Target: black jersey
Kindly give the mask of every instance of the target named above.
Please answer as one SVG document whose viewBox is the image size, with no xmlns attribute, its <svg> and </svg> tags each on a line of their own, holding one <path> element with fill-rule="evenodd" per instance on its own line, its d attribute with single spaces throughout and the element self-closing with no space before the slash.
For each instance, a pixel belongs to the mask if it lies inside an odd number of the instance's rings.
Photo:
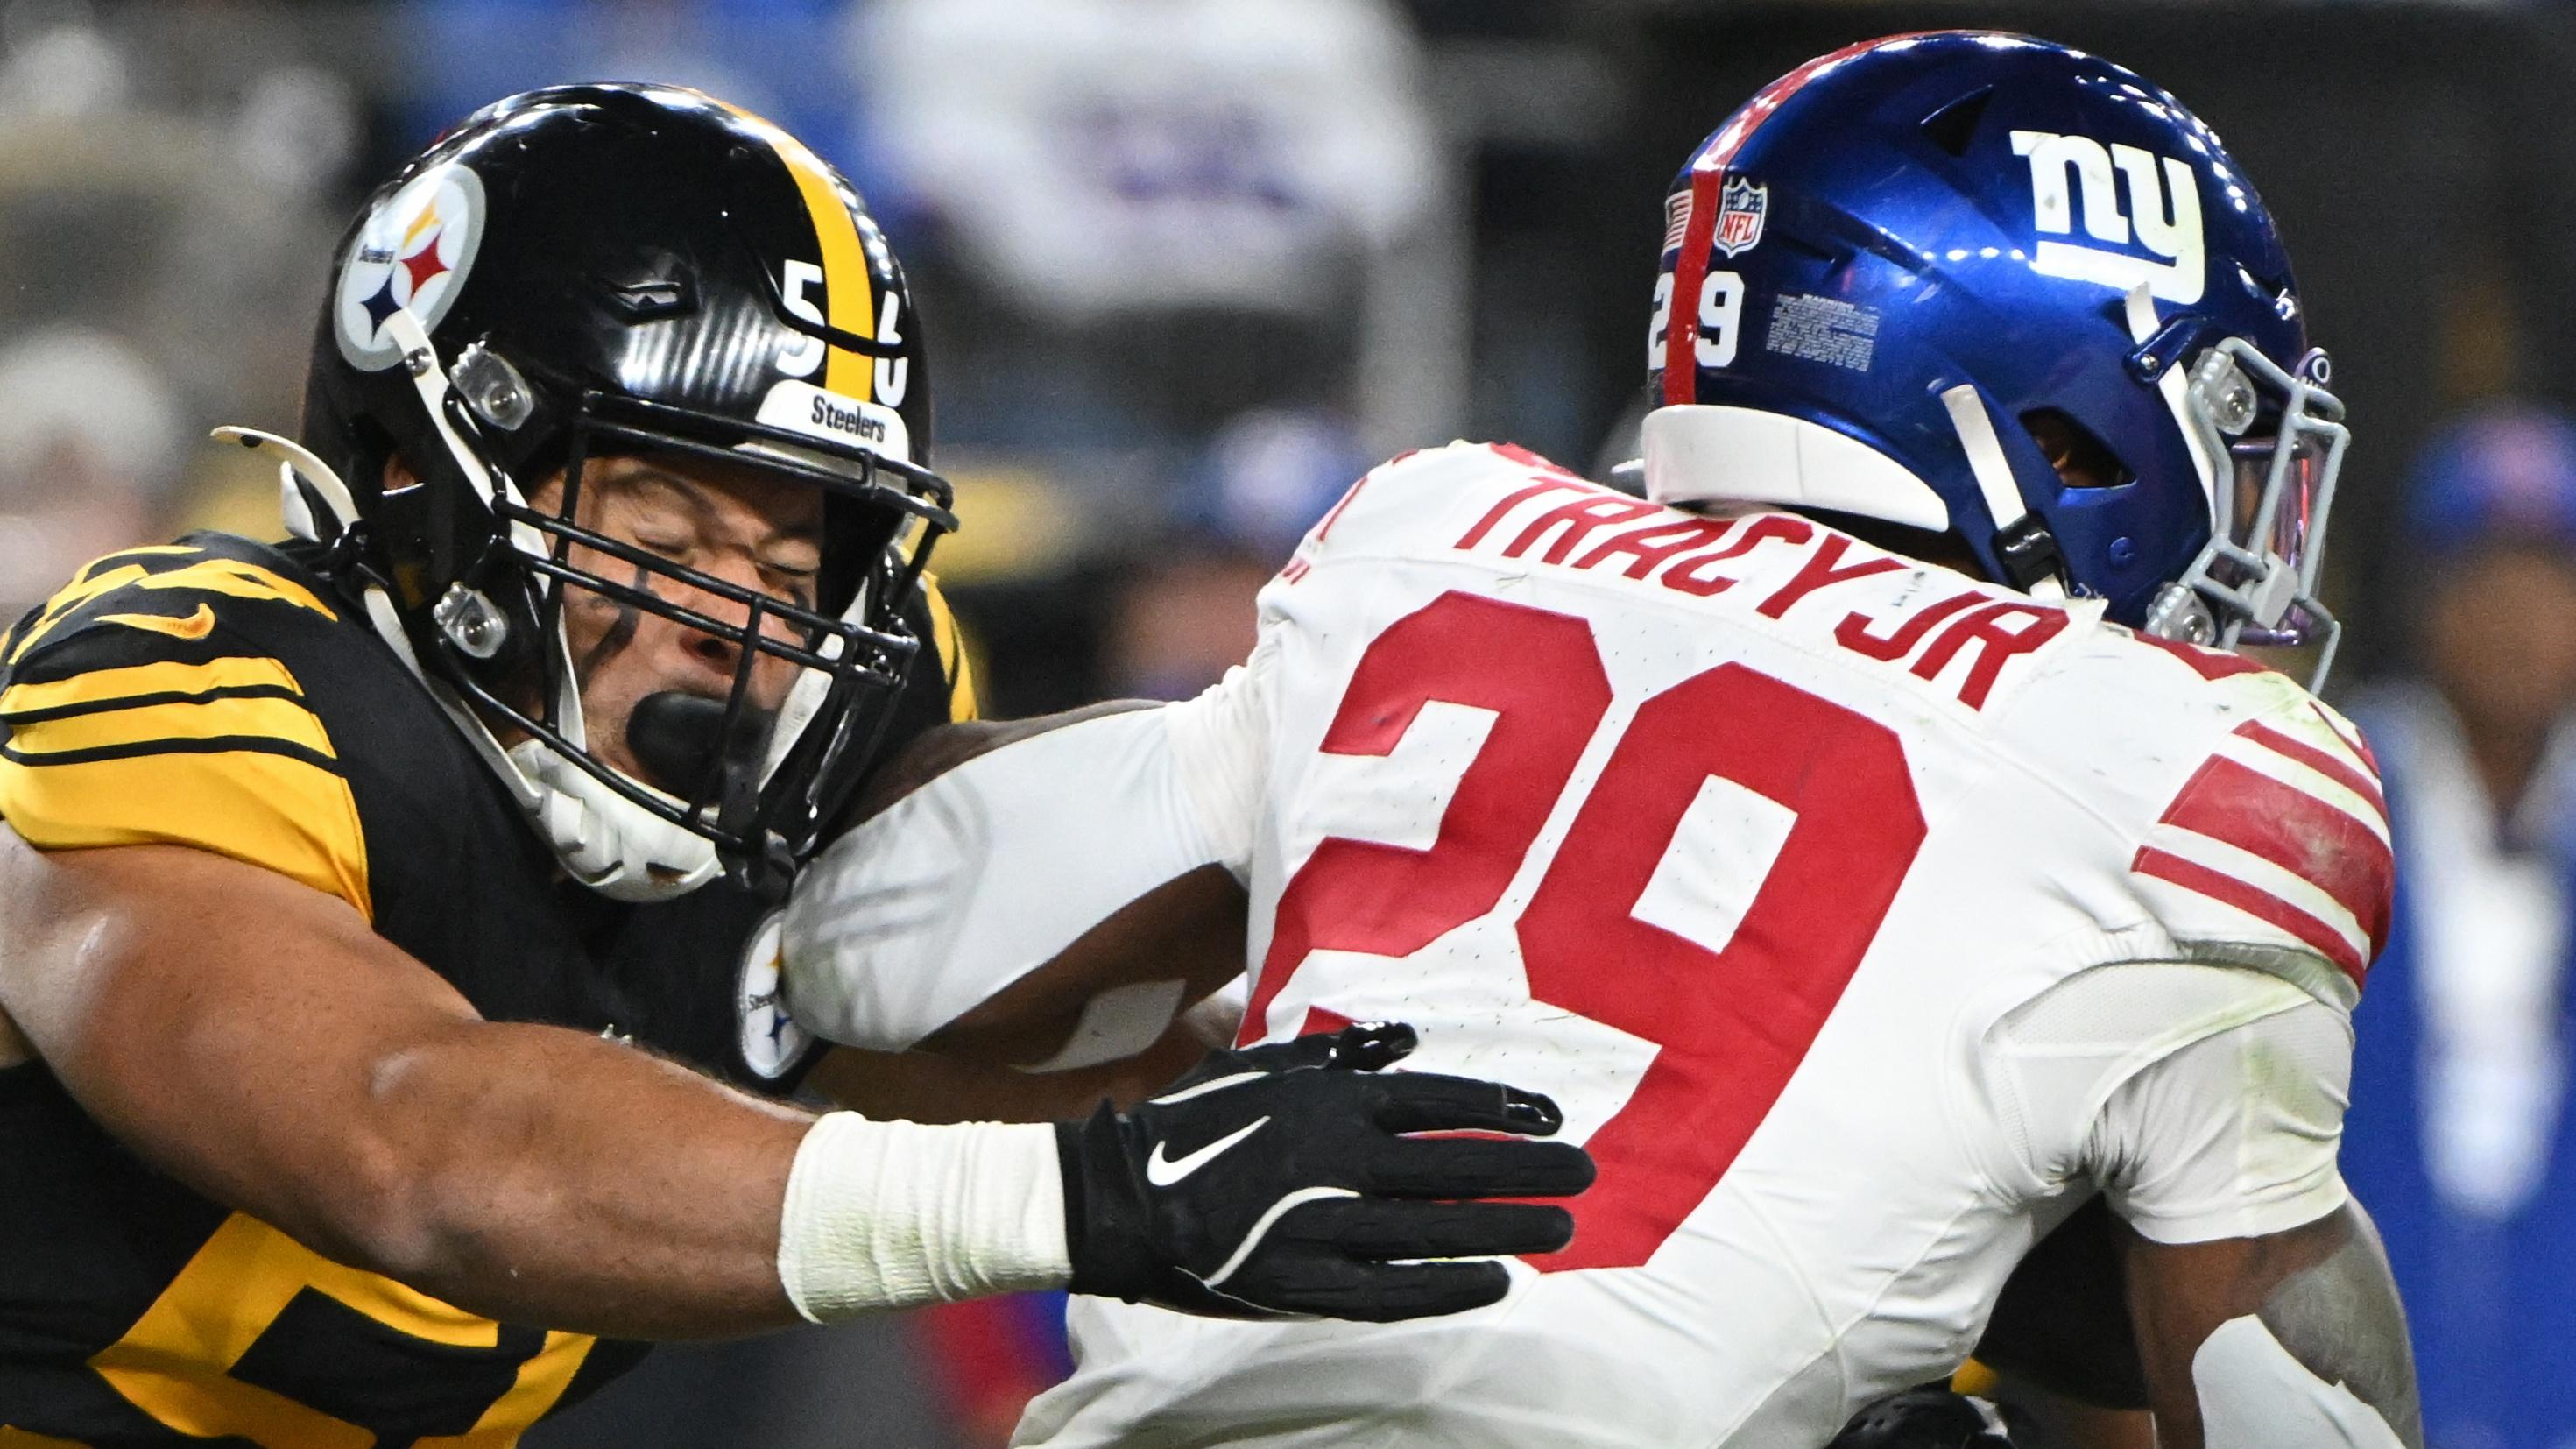
<svg viewBox="0 0 2576 1449">
<path fill-rule="evenodd" d="M 201 533 L 95 562 L 0 645 L 0 816 L 38 848 L 172 842 L 255 862 L 346 900 L 385 938 L 440 974 L 487 1019 L 550 1024 L 627 1038 L 755 1092 L 788 1090 L 815 1052 L 776 1007 L 774 941 L 758 898 L 719 882 L 667 903 L 622 905 L 566 880 L 500 783 L 354 604 L 311 568 L 301 548 Z M 261 1446 L 265 1449 L 495 1449 L 636 1361 L 641 1347 L 484 1320 L 384 1278 L 328 1261 L 262 1222 L 203 1198 L 140 1162 L 97 1127 L 39 1062 L 0 1071 L 0 1449 Z M 974 709 L 954 626 L 932 590 L 911 611 L 922 638 L 887 744 Z M 280 1050 L 292 1050 L 298 1022 L 277 1022 Z"/>
</svg>

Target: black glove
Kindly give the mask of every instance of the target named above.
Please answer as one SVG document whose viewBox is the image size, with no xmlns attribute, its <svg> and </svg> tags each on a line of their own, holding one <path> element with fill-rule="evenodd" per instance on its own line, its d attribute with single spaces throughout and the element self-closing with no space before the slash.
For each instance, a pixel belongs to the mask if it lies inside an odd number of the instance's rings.
<svg viewBox="0 0 2576 1449">
<path fill-rule="evenodd" d="M 1572 1238 L 1572 1216 L 1561 1207 L 1458 1199 L 1574 1195 L 1593 1181 L 1591 1158 L 1576 1145 L 1482 1138 L 1408 1138 L 1400 1134 L 1467 1130 L 1537 1136 L 1556 1132 L 1563 1117 L 1549 1099 L 1493 1083 L 1433 1074 L 1378 1072 L 1416 1046 L 1410 1026 L 1365 1024 L 1273 1045 L 1213 1053 L 1165 1095 L 1120 1114 L 1105 1104 L 1087 1122 L 1058 1124 L 1074 1290 L 1229 1318 L 1314 1315 L 1383 1322 L 1458 1311 L 1499 1301 L 1509 1284 L 1503 1264 L 1408 1261 L 1556 1251 Z"/>
<path fill-rule="evenodd" d="M 2012 1441 L 2000 1410 L 1986 1400 L 1959 1395 L 1940 1385 L 1927 1385 L 1882 1398 L 1863 1408 L 1828 1445 L 1826 1449 L 2009 1449 Z"/>
</svg>

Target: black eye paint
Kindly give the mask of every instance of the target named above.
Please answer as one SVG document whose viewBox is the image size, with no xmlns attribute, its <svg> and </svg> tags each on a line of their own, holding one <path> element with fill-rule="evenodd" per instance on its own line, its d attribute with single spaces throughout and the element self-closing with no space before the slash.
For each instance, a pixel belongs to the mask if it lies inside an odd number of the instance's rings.
<svg viewBox="0 0 2576 1449">
<path fill-rule="evenodd" d="M 577 663 L 576 681 L 586 682 L 600 665 L 631 643 L 640 622 L 640 609 L 629 600 L 612 600 L 619 612 L 601 638 Z M 638 593 L 649 593 L 649 570 L 640 563 L 635 565 L 631 586 Z"/>
</svg>

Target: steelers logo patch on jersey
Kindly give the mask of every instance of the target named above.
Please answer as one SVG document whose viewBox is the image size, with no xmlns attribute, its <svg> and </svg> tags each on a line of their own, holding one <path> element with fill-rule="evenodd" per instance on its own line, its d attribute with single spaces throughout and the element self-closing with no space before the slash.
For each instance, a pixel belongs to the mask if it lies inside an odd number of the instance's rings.
<svg viewBox="0 0 2576 1449">
<path fill-rule="evenodd" d="M 765 1081 L 779 1079 L 802 1058 L 813 1037 L 790 1017 L 782 1002 L 781 947 L 784 911 L 770 913 L 753 934 L 744 959 L 737 994 L 740 1050 L 746 1067 Z"/>
<path fill-rule="evenodd" d="M 397 310 L 408 309 L 426 330 L 434 328 L 461 292 L 481 239 L 487 206 L 480 178 L 463 164 L 434 167 L 400 189 L 368 218 L 338 280 L 334 306 L 335 329 L 343 356 L 355 367 L 374 372 L 395 364 L 401 350 L 384 332 L 385 321 Z"/>
</svg>

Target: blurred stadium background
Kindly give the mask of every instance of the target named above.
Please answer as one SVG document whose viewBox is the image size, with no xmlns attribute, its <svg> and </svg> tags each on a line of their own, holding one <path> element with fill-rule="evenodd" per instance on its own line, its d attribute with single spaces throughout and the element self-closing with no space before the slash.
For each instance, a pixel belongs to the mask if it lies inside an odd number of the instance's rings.
<svg viewBox="0 0 2576 1449">
<path fill-rule="evenodd" d="M 252 459 L 202 440 L 218 421 L 292 431 L 327 251 L 365 187 L 451 121 L 502 93 L 566 79 L 657 79 L 701 86 L 785 123 L 855 177 L 911 268 L 931 341 L 940 455 L 967 524 L 940 568 L 976 642 L 988 711 L 1020 715 L 1119 694 L 1189 694 L 1249 646 L 1251 595 L 1306 525 L 1375 457 L 1456 437 L 1509 438 L 1598 476 L 1633 422 L 1664 182 L 1692 144 L 1765 80 L 1813 54 L 1884 31 L 1964 24 L 2036 31 L 2114 56 L 2175 90 L 2225 135 L 2281 219 L 2358 433 L 2336 519 L 2332 598 L 2352 626 L 2338 690 L 2444 672 L 2417 644 L 2461 553 L 2506 537 L 2556 570 L 2468 673 L 2520 681 L 2504 709 L 2558 742 L 2518 775 L 2477 758 L 2492 852 L 2533 867 L 2515 910 L 2537 923 L 2499 951 L 2534 964 L 2407 1025 L 2426 1105 L 2383 1131 L 2478 1140 L 2471 1208 L 2568 1253 L 2531 1270 L 2576 1282 L 2576 1191 L 2567 1188 L 2566 863 L 2576 857 L 2568 701 L 2576 692 L 2576 448 L 2474 449 L 2499 414 L 2476 413 L 2417 468 L 2428 439 L 2469 408 L 2576 404 L 2576 118 L 2576 7 L 2351 3 L 1772 4 L 1682 0 L 425 0 L 402 4 L 8 2 L 0 5 L 0 601 L 32 601 L 93 553 L 187 525 L 270 533 L 275 479 Z M 997 1445 L 1026 1395 L 1062 1369 L 1043 1300 L 740 1345 L 680 1350 L 529 1441 L 574 1446 Z M 2520 1068 L 2460 1085 L 2442 1053 Z M 2465 1417 L 2453 1449 L 2522 1445 Z M 2528 1243 L 2474 1272 L 2435 1252 L 2467 1295 Z M 2495 426 L 2557 427 L 2528 411 Z"/>
</svg>

